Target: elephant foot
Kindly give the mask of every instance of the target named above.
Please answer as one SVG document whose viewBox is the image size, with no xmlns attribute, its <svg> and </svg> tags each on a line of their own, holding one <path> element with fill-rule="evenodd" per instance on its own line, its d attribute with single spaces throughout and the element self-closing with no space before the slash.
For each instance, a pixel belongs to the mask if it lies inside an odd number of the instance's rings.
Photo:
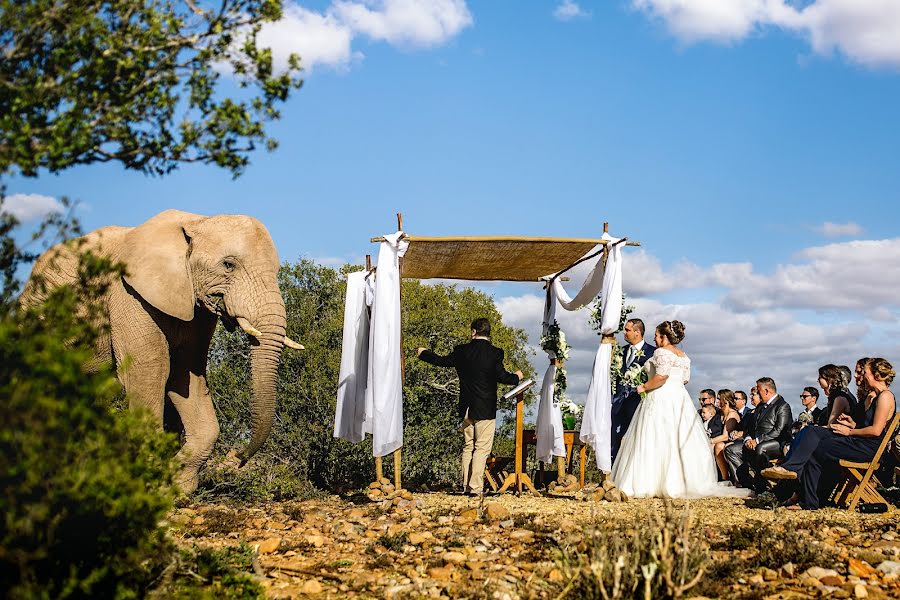
<svg viewBox="0 0 900 600">
<path fill-rule="evenodd" d="M 175 484 L 180 493 L 186 496 L 192 495 L 196 490 L 199 484 L 199 472 L 192 469 L 184 469 L 175 477 Z"/>
</svg>

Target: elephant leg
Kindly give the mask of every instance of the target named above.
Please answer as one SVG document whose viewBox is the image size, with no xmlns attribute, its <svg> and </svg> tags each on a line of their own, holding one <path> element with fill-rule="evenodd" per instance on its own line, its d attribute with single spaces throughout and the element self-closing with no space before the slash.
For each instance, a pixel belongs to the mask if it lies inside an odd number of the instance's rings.
<svg viewBox="0 0 900 600">
<path fill-rule="evenodd" d="M 168 396 L 178 413 L 184 426 L 185 442 L 176 457 L 182 468 L 175 481 L 183 493 L 190 494 L 195 491 L 199 483 L 199 471 L 209 457 L 219 433 L 219 426 L 211 396 L 208 389 L 205 376 L 190 373 L 188 395 L 184 396 L 177 391 L 169 390 Z"/>
<path fill-rule="evenodd" d="M 111 346 L 119 378 L 127 393 L 129 408 L 148 411 L 162 429 L 166 384 L 170 371 L 169 343 L 157 320 L 148 311 L 153 309 L 118 283 L 110 295 Z"/>
</svg>

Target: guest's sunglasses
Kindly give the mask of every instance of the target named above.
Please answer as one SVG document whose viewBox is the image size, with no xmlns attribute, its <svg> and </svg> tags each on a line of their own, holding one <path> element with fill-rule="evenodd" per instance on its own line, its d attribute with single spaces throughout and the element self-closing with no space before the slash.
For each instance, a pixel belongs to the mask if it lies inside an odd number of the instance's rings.
<svg viewBox="0 0 900 600">
<path fill-rule="evenodd" d="M 802 394 L 801 393 L 800 398 L 804 398 L 813 397 L 811 394 Z"/>
</svg>

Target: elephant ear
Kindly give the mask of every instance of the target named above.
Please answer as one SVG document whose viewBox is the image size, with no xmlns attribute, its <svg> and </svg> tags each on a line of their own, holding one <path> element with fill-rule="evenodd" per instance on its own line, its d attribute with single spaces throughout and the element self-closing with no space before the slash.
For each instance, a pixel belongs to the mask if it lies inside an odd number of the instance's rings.
<svg viewBox="0 0 900 600">
<path fill-rule="evenodd" d="M 206 217 L 175 210 L 168 210 L 152 218 L 127 233 L 117 258 L 125 264 L 127 271 L 125 280 L 140 296 L 157 309 L 169 315 L 185 321 L 193 320 L 196 299 L 188 260 L 191 252 L 190 238 L 185 228 Z"/>
</svg>

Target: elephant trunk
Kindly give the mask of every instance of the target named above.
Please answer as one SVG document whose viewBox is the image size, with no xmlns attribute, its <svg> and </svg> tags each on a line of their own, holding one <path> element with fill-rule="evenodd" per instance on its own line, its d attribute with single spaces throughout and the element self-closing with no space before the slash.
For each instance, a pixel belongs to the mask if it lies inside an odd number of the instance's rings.
<svg viewBox="0 0 900 600">
<path fill-rule="evenodd" d="M 271 431 L 276 405 L 276 385 L 279 361 L 284 345 L 286 322 L 284 304 L 277 290 L 264 293 L 259 311 L 246 317 L 257 334 L 251 337 L 251 370 L 252 387 L 251 410 L 251 437 L 248 445 L 241 456 L 241 466 L 261 448 Z"/>
</svg>

